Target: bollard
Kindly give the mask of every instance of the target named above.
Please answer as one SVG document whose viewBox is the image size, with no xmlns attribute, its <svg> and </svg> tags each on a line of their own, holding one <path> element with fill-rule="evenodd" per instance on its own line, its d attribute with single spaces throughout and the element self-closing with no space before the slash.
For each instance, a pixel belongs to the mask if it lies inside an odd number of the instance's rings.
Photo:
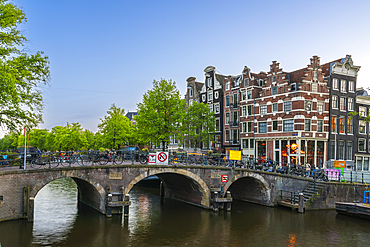
<svg viewBox="0 0 370 247">
<path fill-rule="evenodd" d="M 213 209 L 214 211 L 218 211 L 219 209 L 218 201 L 217 203 L 215 199 L 213 202 Z M 218 192 L 214 192 L 214 199 L 218 198 Z"/>
<path fill-rule="evenodd" d="M 299 193 L 299 204 L 298 211 L 299 213 L 303 213 L 304 212 L 303 203 L 304 202 L 303 197 L 303 193 L 301 193 L 303 192 Z"/>
<path fill-rule="evenodd" d="M 226 207 L 227 211 L 231 211 L 231 203 L 232 202 L 228 201 Z M 226 197 L 230 199 L 231 197 L 231 192 L 229 191 L 226 192 Z"/>
<path fill-rule="evenodd" d="M 126 194 L 124 197 L 124 202 L 126 202 L 125 206 L 124 207 L 124 217 L 128 217 L 129 215 L 129 200 L 130 202 L 129 198 L 129 194 Z"/>
<path fill-rule="evenodd" d="M 30 197 L 29 199 L 28 208 L 28 222 L 33 222 L 34 220 L 34 197 Z"/>
<path fill-rule="evenodd" d="M 106 216 L 109 217 L 113 216 L 112 215 L 112 208 L 109 206 L 107 206 L 106 212 Z M 112 202 L 112 195 L 113 194 L 109 193 L 107 199 L 107 203 Z"/>
</svg>

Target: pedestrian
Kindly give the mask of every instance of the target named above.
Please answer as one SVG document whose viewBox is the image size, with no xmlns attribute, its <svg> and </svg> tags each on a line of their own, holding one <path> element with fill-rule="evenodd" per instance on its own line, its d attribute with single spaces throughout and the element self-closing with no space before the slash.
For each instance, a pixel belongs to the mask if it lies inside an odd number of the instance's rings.
<svg viewBox="0 0 370 247">
<path fill-rule="evenodd" d="M 306 163 L 306 177 L 309 177 L 310 176 L 311 166 L 309 163 Z"/>
</svg>

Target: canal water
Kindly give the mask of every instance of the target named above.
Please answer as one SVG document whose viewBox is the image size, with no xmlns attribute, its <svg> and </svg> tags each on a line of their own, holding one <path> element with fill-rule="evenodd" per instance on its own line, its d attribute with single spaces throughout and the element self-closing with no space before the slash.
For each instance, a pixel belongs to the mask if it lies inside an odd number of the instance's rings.
<svg viewBox="0 0 370 247">
<path fill-rule="evenodd" d="M 8 221 L 0 223 L 0 239 L 1 247 L 46 246 L 180 246 L 285 246 L 370 246 L 370 221 L 339 215 L 334 211 L 312 211 L 300 214 L 284 208 L 277 207 L 273 208 L 237 201 L 233 202 L 231 212 L 214 212 L 173 200 L 167 199 L 160 199 L 158 189 L 135 186 L 130 193 L 132 203 L 128 219 L 116 215 L 111 218 L 107 218 L 91 208 L 77 204 L 77 188 L 73 180 L 68 178 L 54 181 L 42 189 L 35 198 L 35 222 L 29 223 L 25 220 Z"/>
</svg>

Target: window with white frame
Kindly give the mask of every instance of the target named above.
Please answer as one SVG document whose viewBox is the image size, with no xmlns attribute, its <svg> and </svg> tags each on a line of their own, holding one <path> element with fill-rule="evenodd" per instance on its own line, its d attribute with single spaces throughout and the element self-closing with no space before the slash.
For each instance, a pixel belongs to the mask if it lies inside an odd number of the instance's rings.
<svg viewBox="0 0 370 247">
<path fill-rule="evenodd" d="M 252 99 L 252 90 L 248 90 L 247 93 L 247 99 Z"/>
<path fill-rule="evenodd" d="M 367 108 L 365 107 L 360 106 L 359 109 L 359 113 L 360 117 L 366 117 L 367 115 Z"/>
<path fill-rule="evenodd" d="M 335 78 L 334 78 L 332 83 L 334 84 L 332 86 L 334 90 L 338 90 L 339 89 L 339 85 L 337 84 L 339 84 L 339 80 Z"/>
<path fill-rule="evenodd" d="M 261 133 L 267 133 L 267 122 L 259 122 L 258 125 L 258 132 Z"/>
<path fill-rule="evenodd" d="M 213 104 L 210 104 L 208 105 L 211 112 L 213 111 Z"/>
<path fill-rule="evenodd" d="M 249 139 L 243 139 L 242 141 L 243 149 L 248 149 L 249 147 L 248 143 L 249 145 Z"/>
<path fill-rule="evenodd" d="M 243 91 L 242 94 L 242 99 L 243 101 L 247 99 L 246 92 L 247 91 Z"/>
<path fill-rule="evenodd" d="M 273 95 L 279 94 L 278 93 L 278 87 L 276 86 L 274 86 L 271 88 L 272 92 L 271 90 L 272 94 Z"/>
<path fill-rule="evenodd" d="M 308 111 L 312 111 L 312 101 L 306 100 L 305 103 L 305 110 Z"/>
<path fill-rule="evenodd" d="M 336 130 L 337 120 L 337 116 L 333 115 L 331 118 L 331 131 L 332 133 L 336 133 L 337 129 Z"/>
<path fill-rule="evenodd" d="M 262 86 L 260 87 L 264 86 L 264 80 L 260 79 L 262 80 L 259 80 L 259 86 Z"/>
<path fill-rule="evenodd" d="M 219 103 L 215 103 L 214 105 L 214 109 L 215 113 L 216 114 L 220 113 L 220 104 Z"/>
<path fill-rule="evenodd" d="M 267 105 L 264 105 L 260 106 L 260 115 L 266 115 L 267 113 Z"/>
<path fill-rule="evenodd" d="M 251 122 L 247 122 L 247 132 L 250 132 L 248 133 L 253 132 L 253 122 L 249 121 Z"/>
<path fill-rule="evenodd" d="M 225 140 L 228 142 L 230 139 L 230 132 L 231 131 L 227 130 L 225 132 Z"/>
<path fill-rule="evenodd" d="M 218 99 L 219 95 L 219 92 L 217 90 L 215 93 L 215 99 Z"/>
<path fill-rule="evenodd" d="M 253 113 L 252 110 L 252 105 L 248 105 L 247 108 L 247 113 L 250 117 Z"/>
<path fill-rule="evenodd" d="M 340 160 L 344 160 L 345 152 L 345 142 L 343 141 L 339 141 L 339 149 L 338 147 L 339 151 L 339 158 Z"/>
<path fill-rule="evenodd" d="M 305 119 L 305 131 L 311 131 L 311 119 Z"/>
<path fill-rule="evenodd" d="M 275 112 L 279 111 L 278 110 L 278 103 L 273 103 L 272 107 L 272 111 Z"/>
<path fill-rule="evenodd" d="M 292 109 L 292 102 L 290 101 L 285 101 L 284 104 L 284 112 L 291 111 Z"/>
<path fill-rule="evenodd" d="M 189 88 L 189 97 L 193 97 L 193 88 Z"/>
<path fill-rule="evenodd" d="M 205 102 L 206 100 L 206 95 L 204 93 L 202 96 L 202 101 Z"/>
<path fill-rule="evenodd" d="M 290 131 L 294 131 L 294 120 L 292 119 L 288 119 L 290 120 L 283 120 L 283 131 L 285 132 Z"/>
<path fill-rule="evenodd" d="M 340 109 L 341 111 L 345 111 L 346 109 L 346 98 L 344 97 L 340 97 Z"/>
<path fill-rule="evenodd" d="M 249 80 L 250 79 L 246 78 L 244 80 L 244 87 L 250 86 L 249 85 Z"/>
<path fill-rule="evenodd" d="M 247 132 L 247 122 L 243 122 L 242 125 L 242 132 Z"/>
<path fill-rule="evenodd" d="M 346 90 L 346 81 L 345 80 L 341 80 L 341 92 L 346 92 L 347 88 Z"/>
<path fill-rule="evenodd" d="M 276 82 L 276 75 L 273 75 L 272 78 L 272 82 Z"/>
<path fill-rule="evenodd" d="M 226 113 L 225 116 L 225 124 L 229 124 L 230 120 L 230 116 L 229 113 Z"/>
<path fill-rule="evenodd" d="M 338 96 L 334 95 L 332 97 L 332 108 L 337 109 L 338 109 Z"/>
<path fill-rule="evenodd" d="M 317 132 L 323 132 L 323 125 L 324 121 L 322 120 L 317 120 Z"/>
<path fill-rule="evenodd" d="M 354 109 L 354 99 L 352 98 L 348 98 L 348 109 L 349 111 L 353 111 Z"/>
<path fill-rule="evenodd" d="M 352 117 L 348 117 L 347 120 L 347 134 L 353 134 L 353 121 Z"/>
<path fill-rule="evenodd" d="M 207 83 L 208 87 L 212 87 L 212 78 L 208 77 L 210 78 L 207 78 Z"/>
<path fill-rule="evenodd" d="M 360 138 L 358 140 L 358 151 L 363 152 L 367 151 L 366 150 L 366 139 Z"/>
<path fill-rule="evenodd" d="M 225 105 L 227 108 L 230 104 L 229 95 L 226 95 L 225 98 L 225 102 L 226 100 Z"/>
<path fill-rule="evenodd" d="M 348 91 L 350 92 L 354 92 L 354 81 L 348 81 Z"/>
<path fill-rule="evenodd" d="M 213 92 L 211 91 L 209 92 L 208 93 L 208 101 L 214 100 L 213 99 Z"/>
<path fill-rule="evenodd" d="M 242 106 L 242 116 L 247 116 L 247 107 L 246 106 Z"/>
<path fill-rule="evenodd" d="M 317 112 L 323 112 L 324 110 L 324 102 L 317 102 Z"/>
<path fill-rule="evenodd" d="M 226 83 L 226 90 L 230 90 L 230 82 L 228 80 Z"/>
<path fill-rule="evenodd" d="M 362 120 L 360 120 L 359 123 L 359 134 L 366 134 L 366 121 Z"/>
<path fill-rule="evenodd" d="M 272 121 L 272 129 L 273 131 L 277 131 L 278 129 L 278 122 L 279 121 L 276 120 Z"/>
<path fill-rule="evenodd" d="M 347 144 L 347 160 L 352 160 L 353 147 L 353 143 L 350 141 L 348 141 Z"/>
<path fill-rule="evenodd" d="M 220 120 L 221 119 L 217 118 L 215 120 L 215 130 L 216 132 L 220 131 Z"/>
</svg>

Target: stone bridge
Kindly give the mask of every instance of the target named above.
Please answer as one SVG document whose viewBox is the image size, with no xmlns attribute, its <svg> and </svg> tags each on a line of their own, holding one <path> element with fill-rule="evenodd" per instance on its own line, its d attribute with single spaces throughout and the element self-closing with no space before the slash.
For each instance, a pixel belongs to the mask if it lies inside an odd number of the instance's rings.
<svg viewBox="0 0 370 247">
<path fill-rule="evenodd" d="M 280 190 L 293 191 L 303 190 L 312 180 L 273 173 L 243 169 L 236 169 L 221 167 L 202 166 L 128 165 L 114 165 L 110 166 L 72 167 L 32 170 L 0 171 L 0 221 L 23 218 L 28 218 L 31 222 L 33 219 L 34 199 L 42 188 L 53 180 L 69 177 L 75 181 L 78 187 L 78 201 L 89 205 L 103 214 L 122 213 L 122 206 L 115 208 L 111 212 L 111 206 L 116 202 L 123 201 L 123 196 L 129 193 L 133 186 L 141 180 L 152 175 L 158 176 L 161 181 L 161 189 L 162 195 L 209 209 L 213 207 L 212 195 L 217 191 L 230 191 L 233 199 L 241 200 L 269 206 L 276 206 Z M 221 175 L 227 175 L 227 182 L 221 182 Z"/>
</svg>

